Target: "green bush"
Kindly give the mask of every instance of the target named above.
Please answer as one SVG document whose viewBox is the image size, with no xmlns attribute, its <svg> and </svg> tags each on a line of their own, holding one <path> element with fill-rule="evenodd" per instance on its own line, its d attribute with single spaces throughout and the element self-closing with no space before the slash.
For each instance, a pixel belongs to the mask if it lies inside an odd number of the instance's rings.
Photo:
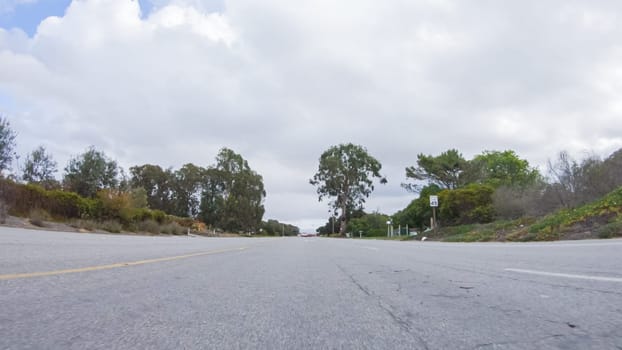
<svg viewBox="0 0 622 350">
<path fill-rule="evenodd" d="M 165 223 L 167 219 L 167 215 L 164 211 L 158 210 L 152 210 L 151 213 L 151 218 L 161 224 Z"/>
<path fill-rule="evenodd" d="M 423 187 L 419 195 L 419 198 L 415 199 L 404 209 L 398 212 L 393 215 L 394 222 L 403 226 L 407 225 L 411 228 L 418 228 L 422 231 L 430 225 L 430 219 L 432 216 L 432 209 L 429 204 L 429 196 L 438 194 L 441 190 L 438 186 L 433 184 Z"/>
<path fill-rule="evenodd" d="M 387 236 L 387 225 L 386 223 L 389 217 L 385 215 L 377 213 L 372 213 L 370 214 L 366 214 L 361 217 L 352 219 L 348 222 L 347 231 L 352 232 L 355 236 L 359 236 L 359 231 L 362 231 L 365 237 Z"/>
<path fill-rule="evenodd" d="M 139 224 L 145 221 L 150 221 L 154 222 L 159 225 L 165 222 L 169 222 L 171 220 L 168 218 L 173 218 L 175 217 L 170 217 L 160 211 L 147 209 L 148 208 L 133 208 L 122 208 L 118 213 L 118 217 L 121 222 L 124 226 L 128 227 L 132 224 Z"/>
<path fill-rule="evenodd" d="M 160 233 L 160 226 L 166 226 L 166 230 L 172 234 L 183 234 L 190 228 L 195 227 L 196 223 L 193 219 L 170 216 L 160 210 L 151 210 L 147 208 L 137 208 L 133 206 L 137 199 L 132 197 L 133 193 L 111 190 L 105 190 L 98 192 L 96 198 L 85 198 L 73 192 L 58 190 L 47 190 L 37 185 L 28 184 L 28 185 L 19 184 L 7 179 L 0 179 L 0 223 L 6 218 L 2 213 L 25 217 L 31 217 L 31 211 L 35 208 L 45 211 L 49 219 L 68 220 L 74 220 L 73 225 L 90 230 L 94 229 L 94 221 L 99 222 L 98 228 L 111 232 L 120 232 L 123 228 L 134 231 L 139 230 L 154 233 Z M 41 218 L 35 215 L 34 220 L 39 223 Z M 86 222 L 88 227 L 82 227 Z M 154 229 L 154 223 L 159 227 Z"/>
<path fill-rule="evenodd" d="M 26 185 L 18 184 L 3 178 L 0 182 L 0 199 L 4 200 L 8 207 L 9 212 L 14 215 L 25 217 L 29 216 L 30 212 L 33 208 L 40 208 L 47 211 L 51 216 L 60 219 L 83 218 L 91 216 L 93 202 L 74 193 L 57 190 L 48 191 L 37 185 L 30 184 Z"/>
<path fill-rule="evenodd" d="M 129 211 L 130 208 L 131 198 L 127 193 L 111 190 L 104 190 L 97 192 L 96 198 L 97 204 L 97 218 L 101 220 L 118 220 L 125 224 L 129 222 L 124 222 L 121 213 L 123 211 Z"/>
<path fill-rule="evenodd" d="M 133 209 L 134 215 L 134 221 L 141 222 L 141 221 L 150 220 L 156 220 L 154 216 L 154 211 L 146 208 L 135 208 L 137 209 Z"/>
<path fill-rule="evenodd" d="M 93 211 L 95 206 L 95 202 L 94 200 L 81 197 L 77 194 L 72 192 L 67 192 L 59 190 L 54 190 L 45 192 L 45 201 L 43 205 L 50 212 L 52 216 L 65 219 L 76 218 L 88 218 L 93 217 Z"/>
<path fill-rule="evenodd" d="M 446 225 L 457 224 L 483 223 L 487 223 L 492 221 L 494 217 L 494 210 L 492 196 L 494 192 L 494 188 L 488 185 L 471 184 L 463 188 L 452 190 L 445 190 L 439 193 L 439 221 Z"/>
<path fill-rule="evenodd" d="M 46 191 L 41 187 L 34 185 L 22 185 L 13 183 L 7 181 L 6 191 L 3 191 L 4 198 L 11 209 L 11 212 L 15 215 L 25 217 L 29 216 L 31 208 L 46 208 L 45 203 Z"/>
</svg>

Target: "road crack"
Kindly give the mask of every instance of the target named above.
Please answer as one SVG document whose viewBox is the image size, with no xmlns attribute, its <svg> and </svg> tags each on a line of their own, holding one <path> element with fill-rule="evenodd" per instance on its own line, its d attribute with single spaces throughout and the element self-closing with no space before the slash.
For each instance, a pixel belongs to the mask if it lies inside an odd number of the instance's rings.
<svg viewBox="0 0 622 350">
<path fill-rule="evenodd" d="M 425 340 L 419 335 L 417 331 L 409 321 L 403 319 L 394 312 L 392 306 L 384 303 L 380 297 L 372 291 L 361 284 L 355 277 L 339 264 L 336 264 L 343 274 L 347 276 L 354 285 L 366 295 L 374 299 L 378 307 L 384 311 L 400 328 L 415 338 L 422 348 L 422 349 L 429 350 L 429 348 Z"/>
</svg>

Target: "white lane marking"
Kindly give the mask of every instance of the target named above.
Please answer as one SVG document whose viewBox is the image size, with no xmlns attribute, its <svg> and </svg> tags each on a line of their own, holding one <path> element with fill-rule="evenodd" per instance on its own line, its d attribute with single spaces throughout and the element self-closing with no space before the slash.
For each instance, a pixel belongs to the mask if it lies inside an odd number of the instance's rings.
<svg viewBox="0 0 622 350">
<path fill-rule="evenodd" d="M 560 273 L 522 269 L 506 268 L 505 271 L 520 273 L 539 275 L 545 276 L 558 277 L 578 279 L 593 280 L 600 281 L 613 282 L 617 282 L 622 283 L 622 278 L 613 277 L 597 276 L 583 275 Z"/>
<path fill-rule="evenodd" d="M 378 251 L 379 249 L 380 248 L 372 247 L 364 246 L 360 248 L 371 250 Z"/>
</svg>

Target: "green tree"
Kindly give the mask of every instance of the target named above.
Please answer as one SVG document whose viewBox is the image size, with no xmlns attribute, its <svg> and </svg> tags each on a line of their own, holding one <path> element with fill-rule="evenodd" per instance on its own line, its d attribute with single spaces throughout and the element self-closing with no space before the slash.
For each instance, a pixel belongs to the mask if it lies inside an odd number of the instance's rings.
<svg viewBox="0 0 622 350">
<path fill-rule="evenodd" d="M 224 215 L 225 199 L 224 195 L 225 187 L 224 177 L 221 172 L 213 167 L 209 167 L 204 173 L 201 196 L 199 218 L 208 225 L 214 227 L 219 227 L 221 217 Z"/>
<path fill-rule="evenodd" d="M 278 236 L 284 235 L 287 236 L 294 236 L 299 235 L 300 231 L 298 227 L 293 225 L 282 223 L 277 220 L 271 219 L 261 224 L 262 233 L 269 235 Z"/>
<path fill-rule="evenodd" d="M 265 209 L 263 203 L 266 194 L 264 189 L 263 178 L 249 167 L 248 163 L 242 156 L 227 148 L 222 148 L 217 156 L 215 165 L 210 167 L 204 172 L 199 216 L 206 224 L 230 231 L 257 231 L 260 227 Z"/>
<path fill-rule="evenodd" d="M 169 213 L 174 211 L 173 191 L 174 181 L 175 181 L 173 172 L 170 168 L 165 170 L 157 165 L 146 164 L 139 166 L 130 167 L 130 183 L 132 188 L 143 188 L 146 192 L 148 208 L 159 210 Z"/>
<path fill-rule="evenodd" d="M 442 191 L 438 185 L 432 184 L 422 188 L 419 194 L 419 197 L 415 199 L 405 208 L 399 211 L 393 215 L 394 222 L 403 226 L 407 225 L 411 227 L 423 229 L 429 226 L 430 220 L 433 214 L 430 206 L 429 197 L 431 195 L 435 195 Z"/>
<path fill-rule="evenodd" d="M 39 147 L 27 155 L 24 164 L 22 178 L 26 182 L 40 185 L 47 189 L 49 189 L 59 186 L 53 175 L 57 172 L 57 163 L 53 160 L 51 155 L 47 153 L 43 146 L 39 146 Z"/>
<path fill-rule="evenodd" d="M 9 122 L 7 118 L 0 115 L 0 174 L 5 170 L 10 169 L 10 165 L 16 155 L 15 151 L 16 143 L 15 141 L 16 137 L 16 133 L 12 130 Z"/>
<path fill-rule="evenodd" d="M 359 232 L 368 237 L 371 236 L 385 236 L 387 233 L 387 225 L 386 223 L 389 218 L 388 216 L 383 214 L 377 213 L 373 213 L 369 214 L 366 214 L 361 217 L 350 220 L 348 224 L 348 232 L 351 232 L 354 236 L 358 238 Z"/>
<path fill-rule="evenodd" d="M 466 181 L 470 183 L 473 182 L 489 184 L 494 187 L 505 186 L 525 186 L 530 185 L 538 181 L 541 177 L 537 169 L 531 167 L 528 161 L 518 157 L 514 151 L 510 150 L 502 151 L 486 151 L 479 155 L 469 162 L 468 169 L 465 175 Z"/>
<path fill-rule="evenodd" d="M 340 235 L 345 236 L 347 225 L 348 208 L 362 208 L 365 200 L 374 191 L 373 178 L 379 178 L 381 184 L 387 183 L 386 179 L 380 175 L 381 165 L 375 158 L 368 154 L 367 150 L 361 146 L 350 143 L 331 147 L 321 155 L 317 172 L 309 182 L 317 188 L 317 192 L 320 201 L 327 197 L 335 198 L 330 204 L 335 211 L 340 210 Z"/>
<path fill-rule="evenodd" d="M 333 234 L 334 232 L 334 228 L 336 227 L 338 228 L 336 219 L 334 215 L 331 215 L 328 219 L 327 223 L 326 223 L 322 226 L 316 228 L 316 233 L 320 234 L 321 235 L 326 235 Z"/>
<path fill-rule="evenodd" d="M 465 170 L 467 166 L 467 162 L 459 152 L 453 148 L 436 156 L 420 154 L 417 157 L 417 167 L 411 166 L 406 168 L 406 177 L 415 181 L 425 181 L 429 184 L 434 184 L 444 189 L 453 189 L 458 188 L 461 184 L 461 175 Z M 415 182 L 416 183 L 403 183 L 402 187 L 413 192 L 419 192 L 423 186 Z"/>
<path fill-rule="evenodd" d="M 130 198 L 130 206 L 133 208 L 148 208 L 147 193 L 145 189 L 141 187 L 137 187 L 139 188 L 132 188 L 128 191 Z"/>
<path fill-rule="evenodd" d="M 68 164 L 65 169 L 65 175 L 63 181 L 65 187 L 69 190 L 75 192 L 84 197 L 89 197 L 94 198 L 97 192 L 103 189 L 116 189 L 119 184 L 119 167 L 115 161 L 107 157 L 104 152 L 97 150 L 92 146 L 84 153 L 69 160 Z"/>
<path fill-rule="evenodd" d="M 172 187 L 172 194 L 174 205 L 173 215 L 181 216 L 195 217 L 199 214 L 199 209 L 201 189 L 201 185 L 203 180 L 205 169 L 190 163 L 184 165 L 178 170 L 174 172 L 174 179 Z"/>
</svg>

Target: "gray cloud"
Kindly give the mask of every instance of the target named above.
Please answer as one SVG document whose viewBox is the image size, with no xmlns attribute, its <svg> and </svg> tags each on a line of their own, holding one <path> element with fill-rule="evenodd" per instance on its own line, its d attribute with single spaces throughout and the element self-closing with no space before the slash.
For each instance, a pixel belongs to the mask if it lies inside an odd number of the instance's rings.
<svg viewBox="0 0 622 350">
<path fill-rule="evenodd" d="M 326 204 L 317 202 L 314 189 L 308 184 L 323 150 L 342 141 L 362 144 L 383 163 L 390 184 L 377 187 L 366 208 L 391 213 L 405 206 L 413 197 L 398 186 L 404 179 L 404 168 L 415 163 L 417 153 L 437 153 L 456 147 L 468 157 L 490 149 L 513 149 L 537 166 L 563 148 L 575 153 L 591 150 L 603 156 L 622 146 L 621 97 L 622 60 L 621 5 L 618 1 L 525 1 L 521 2 L 397 1 L 331 1 L 295 2 L 283 0 L 157 1 L 150 14 L 141 17 L 137 2 L 85 0 L 73 3 L 63 18 L 47 18 L 32 39 L 19 30 L 0 30 L 0 69 L 0 94 L 12 102 L 5 109 L 19 133 L 19 148 L 23 154 L 41 143 L 46 144 L 61 164 L 93 143 L 127 166 L 150 163 L 177 167 L 185 163 L 210 164 L 220 147 L 230 147 L 243 154 L 264 177 L 268 191 L 266 216 L 312 228 L 321 224 L 327 213 Z"/>
</svg>

